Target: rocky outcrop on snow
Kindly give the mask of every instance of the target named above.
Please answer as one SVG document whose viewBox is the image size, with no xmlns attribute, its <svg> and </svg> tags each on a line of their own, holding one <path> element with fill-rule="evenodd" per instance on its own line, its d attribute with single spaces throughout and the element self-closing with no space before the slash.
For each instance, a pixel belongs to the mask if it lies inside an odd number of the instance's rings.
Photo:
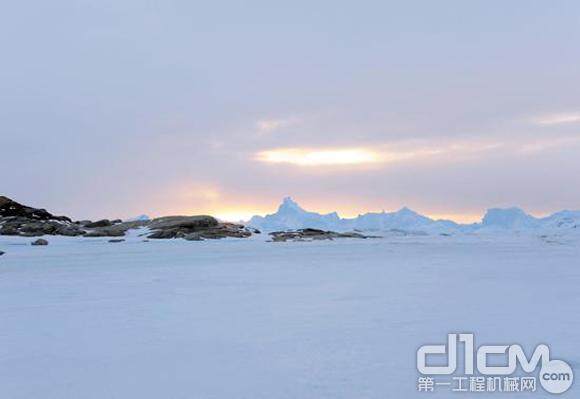
<svg viewBox="0 0 580 399">
<path fill-rule="evenodd" d="M 355 238 L 359 239 L 376 238 L 380 238 L 377 236 L 369 236 L 354 232 L 339 233 L 339 232 L 319 230 L 319 229 L 308 228 L 306 229 L 302 229 L 286 231 L 280 231 L 268 233 L 272 237 L 271 241 L 274 242 L 299 241 L 331 240 L 338 238 Z"/>
<path fill-rule="evenodd" d="M 246 238 L 252 235 L 252 230 L 238 224 L 220 222 L 213 217 L 205 215 L 199 216 L 171 216 L 154 219 L 147 225 L 152 232 L 146 238 L 156 239 L 182 238 L 191 241 L 198 241 L 206 239 L 217 239 L 229 237 L 242 238 Z"/>
<path fill-rule="evenodd" d="M 146 221 L 135 221 L 133 222 L 117 222 L 114 224 L 102 225 L 102 223 L 98 223 L 98 227 L 90 228 L 85 225 L 85 229 L 86 231 L 84 235 L 86 237 L 117 237 L 124 236 L 128 230 L 135 229 L 148 226 Z M 89 225 L 95 225 L 94 223 Z"/>
<path fill-rule="evenodd" d="M 217 239 L 228 237 L 246 238 L 250 236 L 257 231 L 238 224 L 220 222 L 210 216 L 173 216 L 163 217 L 152 220 L 141 217 L 131 221 L 127 221 L 103 219 L 95 221 L 87 220 L 72 222 L 70 218 L 62 216 L 55 216 L 42 209 L 37 209 L 22 205 L 5 197 L 0 197 L 0 235 L 25 236 L 31 237 L 53 235 L 93 237 L 123 237 L 130 229 L 147 228 L 149 232 L 148 238 L 160 239 L 165 238 L 183 238 L 189 240 Z"/>
<path fill-rule="evenodd" d="M 95 223 L 89 221 L 79 222 L 72 222 L 67 218 L 59 217 L 56 219 L 35 219 L 19 216 L 9 216 L 5 217 L 0 217 L 0 235 L 21 236 L 25 236 L 32 237 L 48 235 L 73 236 L 98 237 L 111 237 L 124 236 L 129 229 L 142 227 L 147 223 L 141 222 L 135 222 L 99 221 Z"/>
<path fill-rule="evenodd" d="M 23 205 L 14 201 L 11 199 L 4 196 L 0 196 L 0 218 L 6 218 L 10 217 L 41 221 L 54 221 L 71 222 L 70 218 L 63 216 L 55 216 L 43 209 L 38 209 Z"/>
<path fill-rule="evenodd" d="M 0 218 L 0 235 L 23 236 L 28 236 L 30 237 L 46 235 L 53 235 L 74 236 L 83 235 L 84 231 L 80 229 L 80 227 L 70 222 L 55 220 L 39 220 L 20 217 L 9 216 L 9 217 Z"/>
<path fill-rule="evenodd" d="M 0 235 L 25 236 L 59 235 L 72 236 L 82 235 L 83 232 L 78 225 L 72 223 L 71 219 L 65 216 L 56 216 L 43 209 L 38 209 L 23 205 L 4 196 L 0 196 Z"/>
<path fill-rule="evenodd" d="M 92 222 L 93 221 L 88 221 L 82 225 L 84 226 L 82 227 L 89 228 L 96 228 L 109 227 L 117 223 L 120 223 L 120 221 L 111 222 L 110 220 L 106 219 L 96 221 Z"/>
</svg>

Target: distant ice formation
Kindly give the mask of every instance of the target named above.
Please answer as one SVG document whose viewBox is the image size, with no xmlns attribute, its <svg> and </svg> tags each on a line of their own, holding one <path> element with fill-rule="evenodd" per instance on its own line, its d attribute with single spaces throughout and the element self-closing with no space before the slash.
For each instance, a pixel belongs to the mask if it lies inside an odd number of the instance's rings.
<svg viewBox="0 0 580 399">
<path fill-rule="evenodd" d="M 266 231 L 273 231 L 306 228 L 313 228 L 337 231 L 350 231 L 354 230 L 369 231 L 390 231 L 408 234 L 448 234 L 478 232 L 543 231 L 554 231 L 576 229 L 580 226 L 580 211 L 562 211 L 544 218 L 537 218 L 526 213 L 521 208 L 494 208 L 487 211 L 481 223 L 467 224 L 459 224 L 449 220 L 435 220 L 420 214 L 406 207 L 394 212 L 372 212 L 363 214 L 353 218 L 341 218 L 336 212 L 321 214 L 305 210 L 290 197 L 286 197 L 275 213 L 264 216 L 255 216 L 247 223 L 251 226 Z"/>
<path fill-rule="evenodd" d="M 147 215 L 143 215 L 145 214 L 124 220 L 124 222 L 144 221 L 149 221 L 150 219 L 151 218 Z"/>
</svg>

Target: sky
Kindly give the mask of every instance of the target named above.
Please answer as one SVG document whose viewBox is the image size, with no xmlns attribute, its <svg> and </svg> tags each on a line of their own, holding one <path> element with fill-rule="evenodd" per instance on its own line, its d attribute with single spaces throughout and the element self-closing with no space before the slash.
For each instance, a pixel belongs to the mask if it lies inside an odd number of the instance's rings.
<svg viewBox="0 0 580 399">
<path fill-rule="evenodd" d="M 79 218 L 208 213 L 235 220 L 274 211 L 283 197 L 290 195 L 308 210 L 352 216 L 369 211 L 395 210 L 405 206 L 431 216 L 466 221 L 478 220 L 487 207 L 519 206 L 536 215 L 580 207 L 580 1 L 356 1 L 233 1 L 55 0 L 43 2 L 23 1 L 4 3 L 0 15 L 0 171 L 0 193 L 23 203 Z"/>
</svg>

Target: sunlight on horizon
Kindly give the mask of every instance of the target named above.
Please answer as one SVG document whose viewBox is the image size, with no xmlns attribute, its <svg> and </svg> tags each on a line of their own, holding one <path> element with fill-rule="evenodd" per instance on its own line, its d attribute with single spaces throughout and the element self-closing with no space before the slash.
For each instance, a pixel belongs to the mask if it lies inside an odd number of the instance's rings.
<svg viewBox="0 0 580 399">
<path fill-rule="evenodd" d="M 430 143 L 425 144 L 395 148 L 385 145 L 378 145 L 372 150 L 365 147 L 316 149 L 304 148 L 281 148 L 266 150 L 257 153 L 253 159 L 260 162 L 280 164 L 289 164 L 302 167 L 325 166 L 342 166 L 377 165 L 390 163 L 439 159 L 444 155 L 448 155 L 446 159 L 456 159 L 460 157 L 473 156 L 481 152 L 497 148 L 501 144 L 473 143 L 456 143 L 441 145 Z"/>
<path fill-rule="evenodd" d="M 252 210 L 247 208 L 238 209 L 228 207 L 228 208 L 209 210 L 203 213 L 213 216 L 220 220 L 228 222 L 248 222 L 254 216 L 264 216 L 277 212 L 277 206 L 273 207 Z M 423 212 L 419 211 L 417 212 L 434 220 L 450 220 L 458 223 L 467 224 L 481 222 L 483 214 L 459 213 L 455 214 L 451 213 Z M 336 211 L 340 217 L 350 219 L 366 213 L 379 213 L 383 210 L 375 209 L 313 209 L 307 208 L 304 210 L 324 214 L 330 213 Z M 399 209 L 390 209 L 385 212 L 395 212 Z M 193 215 L 196 212 L 188 212 Z"/>
<path fill-rule="evenodd" d="M 253 216 L 258 215 L 264 215 L 269 212 L 254 212 L 246 210 L 226 209 L 224 210 L 218 210 L 213 213 L 209 213 L 214 217 L 222 221 L 229 222 L 239 222 L 241 221 L 246 222 L 250 220 Z"/>
</svg>

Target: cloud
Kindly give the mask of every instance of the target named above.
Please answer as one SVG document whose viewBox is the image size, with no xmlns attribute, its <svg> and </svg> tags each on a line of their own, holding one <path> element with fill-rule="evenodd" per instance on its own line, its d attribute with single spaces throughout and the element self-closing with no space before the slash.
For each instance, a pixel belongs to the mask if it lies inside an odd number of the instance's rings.
<svg viewBox="0 0 580 399">
<path fill-rule="evenodd" d="M 371 148 L 365 147 L 319 148 L 279 148 L 262 151 L 255 154 L 253 159 L 260 162 L 279 164 L 288 164 L 301 167 L 323 166 L 368 165 L 376 165 L 403 162 L 434 160 L 444 160 L 462 159 L 466 157 L 473 157 L 479 153 L 492 150 L 501 147 L 504 143 L 466 142 L 444 143 L 440 144 L 422 142 L 418 143 L 405 143 L 376 145 Z"/>
<path fill-rule="evenodd" d="M 274 130 L 278 128 L 283 125 L 284 121 L 278 120 L 261 120 L 256 123 L 256 125 L 259 131 L 264 132 L 269 132 Z"/>
<path fill-rule="evenodd" d="M 277 130 L 296 124 L 299 121 L 295 118 L 288 118 L 286 119 L 261 119 L 256 122 L 256 127 L 259 133 L 264 134 L 271 133 Z"/>
<path fill-rule="evenodd" d="M 519 151 L 526 154 L 537 153 L 552 149 L 569 146 L 577 145 L 580 141 L 580 137 L 564 137 L 547 140 L 548 139 L 531 141 L 520 146 Z"/>
<path fill-rule="evenodd" d="M 580 122 L 580 112 L 575 112 L 571 113 L 561 113 L 545 115 L 537 118 L 533 118 L 532 122 L 538 125 L 556 125 Z"/>
<path fill-rule="evenodd" d="M 381 158 L 380 154 L 370 150 L 362 148 L 319 149 L 282 148 L 259 152 L 255 157 L 256 160 L 268 163 L 285 163 L 300 166 L 313 166 L 346 165 L 369 164 L 381 162 Z"/>
<path fill-rule="evenodd" d="M 270 132 L 277 129 L 278 128 L 283 125 L 283 121 L 277 120 L 261 120 L 256 123 L 257 129 L 261 132 Z"/>
</svg>

